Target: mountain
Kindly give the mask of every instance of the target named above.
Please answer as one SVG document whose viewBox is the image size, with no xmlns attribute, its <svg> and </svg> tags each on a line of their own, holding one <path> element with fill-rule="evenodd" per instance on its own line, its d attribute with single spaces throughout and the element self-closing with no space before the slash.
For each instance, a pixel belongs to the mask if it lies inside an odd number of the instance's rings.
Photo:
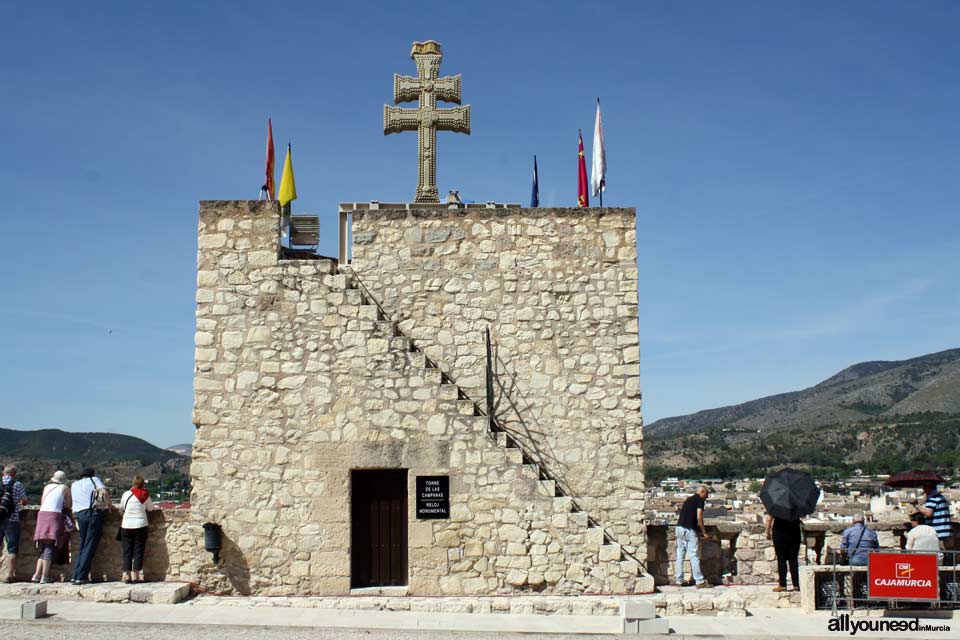
<svg viewBox="0 0 960 640">
<path fill-rule="evenodd" d="M 167 450 L 178 454 L 187 457 L 192 457 L 192 444 L 176 444 L 178 445 L 173 445 L 167 448 Z"/>
<path fill-rule="evenodd" d="M 135 475 L 142 474 L 150 482 L 151 491 L 162 482 L 164 489 L 182 493 L 189 490 L 189 472 L 190 458 L 175 452 L 157 447 L 139 438 L 116 433 L 83 433 L 67 432 L 57 429 L 19 430 L 0 428 L 0 463 L 5 464 L 12 462 L 18 466 L 18 478 L 32 495 L 37 495 L 45 482 L 58 469 L 64 470 L 71 481 L 77 479 L 85 468 L 92 466 L 108 485 L 125 491 Z"/>
<path fill-rule="evenodd" d="M 770 396 L 740 404 L 702 411 L 688 415 L 661 419 L 645 427 L 645 436 L 655 438 L 700 432 L 713 428 L 722 428 L 763 433 L 785 429 L 808 429 L 821 426 L 851 423 L 875 416 L 891 417 L 929 411 L 950 414 L 960 414 L 960 349 L 953 349 L 901 361 L 873 361 L 856 364 L 807 389 Z"/>
</svg>

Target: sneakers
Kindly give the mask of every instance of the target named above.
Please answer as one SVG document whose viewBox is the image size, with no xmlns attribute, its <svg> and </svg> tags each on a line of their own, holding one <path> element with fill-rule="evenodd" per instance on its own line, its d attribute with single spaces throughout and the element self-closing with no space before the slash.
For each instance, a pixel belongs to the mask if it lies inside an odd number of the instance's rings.
<svg viewBox="0 0 960 640">
<path fill-rule="evenodd" d="M 689 587 L 694 585 L 696 583 L 692 580 L 686 580 L 688 581 L 674 582 L 675 586 L 680 587 Z"/>
<path fill-rule="evenodd" d="M 52 584 L 55 582 L 52 578 L 46 577 L 39 579 L 39 584 Z"/>
</svg>

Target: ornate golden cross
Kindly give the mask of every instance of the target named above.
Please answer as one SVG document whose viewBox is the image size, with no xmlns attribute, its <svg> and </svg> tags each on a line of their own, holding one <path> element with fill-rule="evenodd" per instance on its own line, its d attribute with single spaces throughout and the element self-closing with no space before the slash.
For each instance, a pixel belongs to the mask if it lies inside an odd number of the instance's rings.
<svg viewBox="0 0 960 640">
<path fill-rule="evenodd" d="M 470 105 L 452 108 L 437 108 L 437 100 L 459 104 L 461 99 L 461 75 L 439 78 L 439 72 L 442 56 L 440 43 L 431 41 L 413 43 L 411 55 L 417 66 L 418 77 L 394 75 L 394 103 L 401 103 L 419 100 L 418 108 L 403 108 L 384 105 L 384 135 L 405 131 L 418 130 L 419 148 L 419 165 L 418 182 L 415 202 L 440 202 L 436 182 L 436 132 L 440 130 L 470 134 Z"/>
</svg>

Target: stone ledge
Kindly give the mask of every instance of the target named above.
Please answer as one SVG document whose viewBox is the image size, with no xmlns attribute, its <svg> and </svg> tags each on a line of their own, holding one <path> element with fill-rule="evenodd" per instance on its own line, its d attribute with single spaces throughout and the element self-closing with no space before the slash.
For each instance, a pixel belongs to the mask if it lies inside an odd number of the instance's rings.
<svg viewBox="0 0 960 640">
<path fill-rule="evenodd" d="M 32 599 L 39 598 L 54 600 L 77 600 L 116 603 L 131 602 L 151 604 L 176 604 L 184 601 L 190 597 L 192 590 L 190 583 L 174 582 L 145 583 L 130 585 L 119 582 L 98 583 L 79 586 L 66 582 L 56 582 L 50 584 L 22 583 L 0 584 L 0 598 L 15 599 L 28 598 Z"/>
</svg>

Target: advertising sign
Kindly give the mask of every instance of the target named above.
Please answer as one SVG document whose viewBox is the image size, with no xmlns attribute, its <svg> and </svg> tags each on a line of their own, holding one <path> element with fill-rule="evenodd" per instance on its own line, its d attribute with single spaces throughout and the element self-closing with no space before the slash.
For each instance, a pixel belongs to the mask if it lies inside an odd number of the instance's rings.
<svg viewBox="0 0 960 640">
<path fill-rule="evenodd" d="M 915 554 L 874 552 L 868 555 L 868 595 L 869 599 L 928 601 L 936 601 L 939 597 L 938 553 Z"/>
</svg>

